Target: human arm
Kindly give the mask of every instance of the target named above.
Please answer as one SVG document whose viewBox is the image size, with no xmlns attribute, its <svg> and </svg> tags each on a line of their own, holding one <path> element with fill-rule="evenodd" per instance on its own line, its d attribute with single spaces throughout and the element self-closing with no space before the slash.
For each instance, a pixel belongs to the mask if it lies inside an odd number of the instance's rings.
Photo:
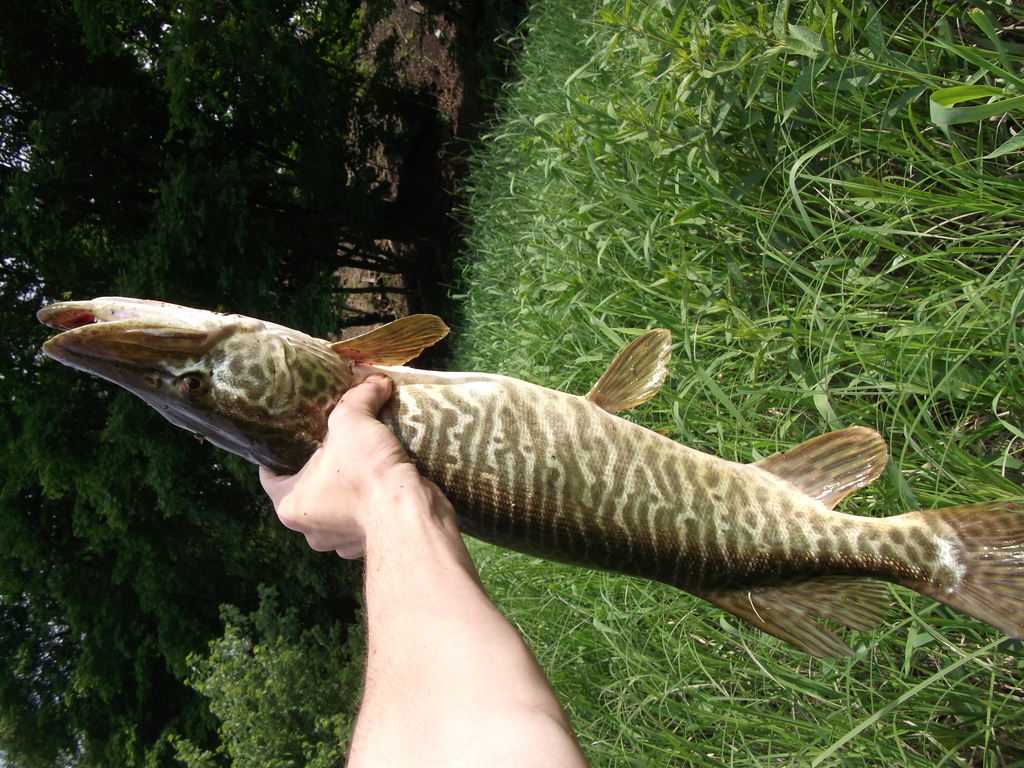
<svg viewBox="0 0 1024 768">
<path fill-rule="evenodd" d="M 335 550 L 344 557 L 365 557 L 368 651 L 365 693 L 350 748 L 349 766 L 586 766 L 585 760 L 551 686 L 524 642 L 486 596 L 458 529 L 453 508 L 437 486 L 420 476 L 391 432 L 373 417 L 392 393 L 390 380 L 375 376 L 348 391 L 331 416 L 326 442 L 299 474 L 286 479 L 261 470 L 261 478 L 285 526 L 304 533 L 314 549 Z"/>
</svg>

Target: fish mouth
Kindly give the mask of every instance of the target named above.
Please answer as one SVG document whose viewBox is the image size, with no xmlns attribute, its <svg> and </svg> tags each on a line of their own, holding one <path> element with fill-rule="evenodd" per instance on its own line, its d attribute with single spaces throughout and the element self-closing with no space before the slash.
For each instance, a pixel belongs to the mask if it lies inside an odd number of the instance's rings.
<svg viewBox="0 0 1024 768">
<path fill-rule="evenodd" d="M 44 343 L 41 350 L 48 356 L 72 367 L 103 375 L 101 367 L 111 366 L 161 370 L 174 358 L 202 356 L 221 337 L 223 329 L 208 330 L 191 326 L 180 317 L 174 317 L 175 305 L 146 300 L 102 298 L 90 301 L 63 302 L 47 306 L 37 311 L 37 318 L 44 324 L 61 332 Z"/>
<path fill-rule="evenodd" d="M 42 309 L 37 313 L 37 317 L 44 325 L 64 331 L 73 330 L 89 324 L 100 322 L 96 315 L 90 312 L 77 311 L 63 308 L 59 305 L 52 305 Z"/>
<path fill-rule="evenodd" d="M 168 320 L 174 315 L 177 323 L 181 324 L 182 310 L 196 312 L 170 303 L 152 300 L 117 297 L 100 297 L 92 300 L 59 302 L 44 307 L 37 312 L 37 318 L 45 325 L 62 330 L 73 330 L 89 324 L 122 320 Z"/>
</svg>

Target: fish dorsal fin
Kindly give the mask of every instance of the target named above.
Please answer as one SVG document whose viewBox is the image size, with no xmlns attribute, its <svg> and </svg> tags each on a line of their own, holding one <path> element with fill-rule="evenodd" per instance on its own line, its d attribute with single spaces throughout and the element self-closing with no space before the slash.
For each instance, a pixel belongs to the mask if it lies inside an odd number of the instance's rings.
<svg viewBox="0 0 1024 768">
<path fill-rule="evenodd" d="M 764 631 L 787 642 L 812 655 L 822 658 L 835 658 L 852 655 L 851 647 L 831 631 L 818 624 L 814 616 L 830 620 L 859 631 L 868 631 L 882 621 L 889 602 L 889 591 L 884 583 L 829 575 L 796 584 L 768 588 L 701 594 L 699 596 Z"/>
<path fill-rule="evenodd" d="M 671 350 L 671 333 L 664 329 L 653 329 L 640 336 L 620 351 L 609 367 L 585 397 L 597 406 L 610 413 L 634 407 L 647 401 L 656 395 L 666 379 Z"/>
<path fill-rule="evenodd" d="M 417 356 L 426 348 L 438 342 L 448 334 L 449 329 L 439 317 L 427 314 L 418 314 L 401 318 L 358 336 L 331 344 L 332 351 L 363 364 L 389 366 L 402 365 Z"/>
<path fill-rule="evenodd" d="M 788 451 L 774 454 L 758 461 L 754 465 L 790 482 L 831 509 L 850 493 L 871 483 L 881 474 L 887 462 L 887 448 L 885 442 L 877 432 L 865 427 L 855 426 L 813 438 Z"/>
</svg>

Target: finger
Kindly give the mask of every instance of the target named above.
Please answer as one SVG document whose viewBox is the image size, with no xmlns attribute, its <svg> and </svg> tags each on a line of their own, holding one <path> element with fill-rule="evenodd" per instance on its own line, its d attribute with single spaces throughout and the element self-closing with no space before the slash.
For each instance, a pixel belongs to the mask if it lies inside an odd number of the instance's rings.
<svg viewBox="0 0 1024 768">
<path fill-rule="evenodd" d="M 365 556 L 365 547 L 363 543 L 358 542 L 348 543 L 339 548 L 335 548 L 335 552 L 341 557 L 345 559 L 359 559 Z"/>
<path fill-rule="evenodd" d="M 379 373 L 374 373 L 362 382 L 349 389 L 343 396 L 334 413 L 342 412 L 347 414 L 358 413 L 363 413 L 375 419 L 378 412 L 391 396 L 393 392 L 393 383 L 391 379 Z"/>
<path fill-rule="evenodd" d="M 294 475 L 279 475 L 265 467 L 259 466 L 259 476 L 262 487 L 276 508 L 287 492 L 289 484 L 288 482 L 294 478 Z"/>
<path fill-rule="evenodd" d="M 282 476 L 276 474 L 266 467 L 262 466 L 259 466 L 259 476 L 261 484 L 266 492 L 269 494 L 272 488 L 275 488 L 282 478 Z"/>
</svg>

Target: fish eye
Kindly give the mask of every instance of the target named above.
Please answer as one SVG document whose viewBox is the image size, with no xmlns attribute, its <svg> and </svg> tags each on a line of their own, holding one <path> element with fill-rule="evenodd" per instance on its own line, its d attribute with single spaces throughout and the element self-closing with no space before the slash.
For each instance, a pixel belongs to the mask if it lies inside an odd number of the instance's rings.
<svg viewBox="0 0 1024 768">
<path fill-rule="evenodd" d="M 193 400 L 197 399 L 205 394 L 209 389 L 209 381 L 203 374 L 197 373 L 188 373 L 181 376 L 177 381 L 177 389 L 186 399 Z"/>
</svg>

